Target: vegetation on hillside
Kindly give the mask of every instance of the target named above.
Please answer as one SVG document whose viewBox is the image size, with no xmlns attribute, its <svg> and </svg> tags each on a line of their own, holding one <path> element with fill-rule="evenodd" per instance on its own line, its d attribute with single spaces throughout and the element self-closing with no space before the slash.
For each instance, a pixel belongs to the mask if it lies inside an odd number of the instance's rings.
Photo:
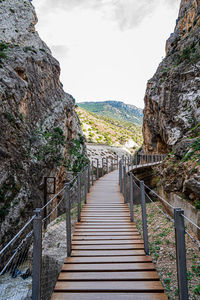
<svg viewBox="0 0 200 300">
<path fill-rule="evenodd" d="M 89 112 L 79 107 L 78 106 L 76 110 L 80 120 L 82 129 L 87 142 L 93 143 L 104 144 L 111 146 L 116 146 L 121 147 L 125 146 L 127 148 L 131 151 L 133 151 L 141 146 L 142 142 L 142 131 L 141 127 L 129 122 L 119 121 L 106 117 L 100 116 L 94 113 Z"/>
<path fill-rule="evenodd" d="M 116 101 L 104 101 L 100 102 L 86 102 L 78 103 L 78 106 L 90 112 L 92 112 L 98 114 L 98 115 L 107 117 L 116 120 L 124 122 L 130 122 L 138 125 L 142 125 L 143 117 L 143 113 L 142 109 L 138 108 L 135 106 L 123 103 L 124 102 Z"/>
</svg>

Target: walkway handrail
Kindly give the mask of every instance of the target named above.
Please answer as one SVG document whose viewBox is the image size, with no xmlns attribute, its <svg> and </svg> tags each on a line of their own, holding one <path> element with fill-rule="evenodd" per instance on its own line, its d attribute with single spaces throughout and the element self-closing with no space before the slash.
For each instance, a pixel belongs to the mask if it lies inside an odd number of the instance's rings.
<svg viewBox="0 0 200 300">
<path fill-rule="evenodd" d="M 124 203 L 128 202 L 127 201 L 127 197 L 129 196 L 130 207 L 133 211 L 133 202 L 135 189 L 136 185 L 140 195 L 142 211 L 143 237 L 145 245 L 145 251 L 148 256 L 148 232 L 146 210 L 146 197 L 151 201 L 168 220 L 174 223 L 176 252 L 177 270 L 178 287 L 179 295 L 179 300 L 188 300 L 189 298 L 188 290 L 187 273 L 186 261 L 185 238 L 185 233 L 189 236 L 194 243 L 198 245 L 200 251 L 200 242 L 195 239 L 185 228 L 184 219 L 185 219 L 199 230 L 200 230 L 200 227 L 192 221 L 192 220 L 185 216 L 184 212 L 181 208 L 177 208 L 168 203 L 164 198 L 159 195 L 145 184 L 130 171 L 125 173 L 121 170 L 128 168 L 129 171 L 129 160 L 127 165 L 127 159 L 122 159 L 119 163 L 119 177 L 120 191 L 123 192 L 124 198 Z M 132 170 L 142 167 L 147 167 L 156 163 L 161 162 L 165 159 L 166 155 L 150 155 L 142 154 L 142 160 L 137 154 L 134 158 L 134 165 L 131 162 Z M 167 205 L 173 210 L 174 214 L 174 220 L 160 208 L 156 204 L 146 192 L 145 189 L 146 189 L 153 194 L 163 203 L 163 202 Z M 127 196 L 127 176 L 129 176 L 130 181 L 130 192 Z M 131 212 L 131 222 L 134 219 L 133 212 Z"/>
</svg>

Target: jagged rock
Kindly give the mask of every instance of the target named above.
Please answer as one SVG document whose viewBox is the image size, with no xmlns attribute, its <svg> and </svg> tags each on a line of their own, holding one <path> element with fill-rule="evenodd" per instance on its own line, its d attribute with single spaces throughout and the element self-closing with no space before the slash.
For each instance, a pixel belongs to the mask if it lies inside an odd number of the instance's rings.
<svg viewBox="0 0 200 300">
<path fill-rule="evenodd" d="M 2 0 L 0 4 L 1 33 L 0 38 L 0 132 L 1 147 L 0 151 L 1 157 L 0 172 L 3 176 L 0 181 L 0 213 L 1 235 L 0 241 L 1 245 L 6 243 L 32 214 L 35 207 L 41 207 L 43 200 L 42 182 L 44 176 L 56 176 L 57 191 L 62 187 L 67 178 L 64 158 L 72 163 L 76 158 L 76 154 L 70 155 L 69 150 L 72 146 L 72 139 L 80 139 L 80 155 L 85 155 L 85 146 L 79 121 L 75 111 L 74 100 L 72 96 L 64 92 L 59 79 L 60 73 L 60 67 L 58 61 L 51 55 L 51 51 L 41 39 L 35 29 L 37 18 L 34 8 L 29 0 L 18 1 L 12 0 Z"/>
<path fill-rule="evenodd" d="M 191 192 L 198 196 L 199 198 L 200 196 L 200 182 L 199 182 L 193 178 L 191 178 L 189 179 L 184 181 L 183 188 L 183 192 L 187 194 L 190 194 Z"/>
<path fill-rule="evenodd" d="M 185 154 L 186 152 L 189 148 L 194 142 L 197 139 L 185 139 L 176 144 L 174 148 L 174 152 L 175 156 L 179 157 L 177 158 L 182 158 Z"/>
<path fill-rule="evenodd" d="M 0 159 L 9 158 L 11 157 L 10 153 L 4 149 L 3 150 L 0 146 Z"/>
<path fill-rule="evenodd" d="M 149 80 L 146 91 L 145 100 L 143 131 L 144 139 L 144 151 L 149 152 L 159 152 L 163 153 L 170 152 L 174 146 L 184 138 L 188 137 L 190 133 L 190 129 L 199 123 L 200 95 L 200 50 L 199 46 L 200 28 L 200 2 L 195 0 L 182 0 L 178 17 L 174 33 L 169 38 L 166 45 L 166 56 L 159 66 L 153 78 Z"/>
</svg>

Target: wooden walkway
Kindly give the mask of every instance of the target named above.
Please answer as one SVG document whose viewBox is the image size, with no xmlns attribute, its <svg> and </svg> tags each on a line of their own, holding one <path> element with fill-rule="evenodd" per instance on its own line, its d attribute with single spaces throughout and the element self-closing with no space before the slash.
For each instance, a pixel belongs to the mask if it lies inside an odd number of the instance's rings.
<svg viewBox="0 0 200 300">
<path fill-rule="evenodd" d="M 81 222 L 76 224 L 76 226 L 72 241 L 72 255 L 66 259 L 54 290 L 52 300 L 139 300 L 164 300 L 168 299 L 165 294 L 157 273 L 150 257 L 145 255 L 143 241 L 136 228 L 135 224 L 130 222 L 130 218 L 128 205 L 124 205 L 122 196 L 119 191 L 118 182 L 118 171 L 115 171 L 96 181 L 88 196 L 87 204 L 83 206 L 81 217 Z"/>
</svg>

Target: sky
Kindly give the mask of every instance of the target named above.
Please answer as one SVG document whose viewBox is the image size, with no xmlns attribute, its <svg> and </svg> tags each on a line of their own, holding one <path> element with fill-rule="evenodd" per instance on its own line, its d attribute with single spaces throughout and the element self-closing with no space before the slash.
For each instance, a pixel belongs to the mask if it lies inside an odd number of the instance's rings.
<svg viewBox="0 0 200 300">
<path fill-rule="evenodd" d="M 165 56 L 165 44 L 167 39 L 174 30 L 175 24 L 178 14 L 180 0 L 33 0 L 32 2 L 36 9 L 38 20 L 36 28 L 42 38 L 50 48 L 55 58 L 60 62 L 61 70 L 61 81 L 66 92 L 71 94 L 77 102 L 90 101 L 101 101 L 112 100 L 121 101 L 143 108 L 144 104 L 144 98 L 147 81 L 153 76 L 159 64 Z"/>
</svg>

